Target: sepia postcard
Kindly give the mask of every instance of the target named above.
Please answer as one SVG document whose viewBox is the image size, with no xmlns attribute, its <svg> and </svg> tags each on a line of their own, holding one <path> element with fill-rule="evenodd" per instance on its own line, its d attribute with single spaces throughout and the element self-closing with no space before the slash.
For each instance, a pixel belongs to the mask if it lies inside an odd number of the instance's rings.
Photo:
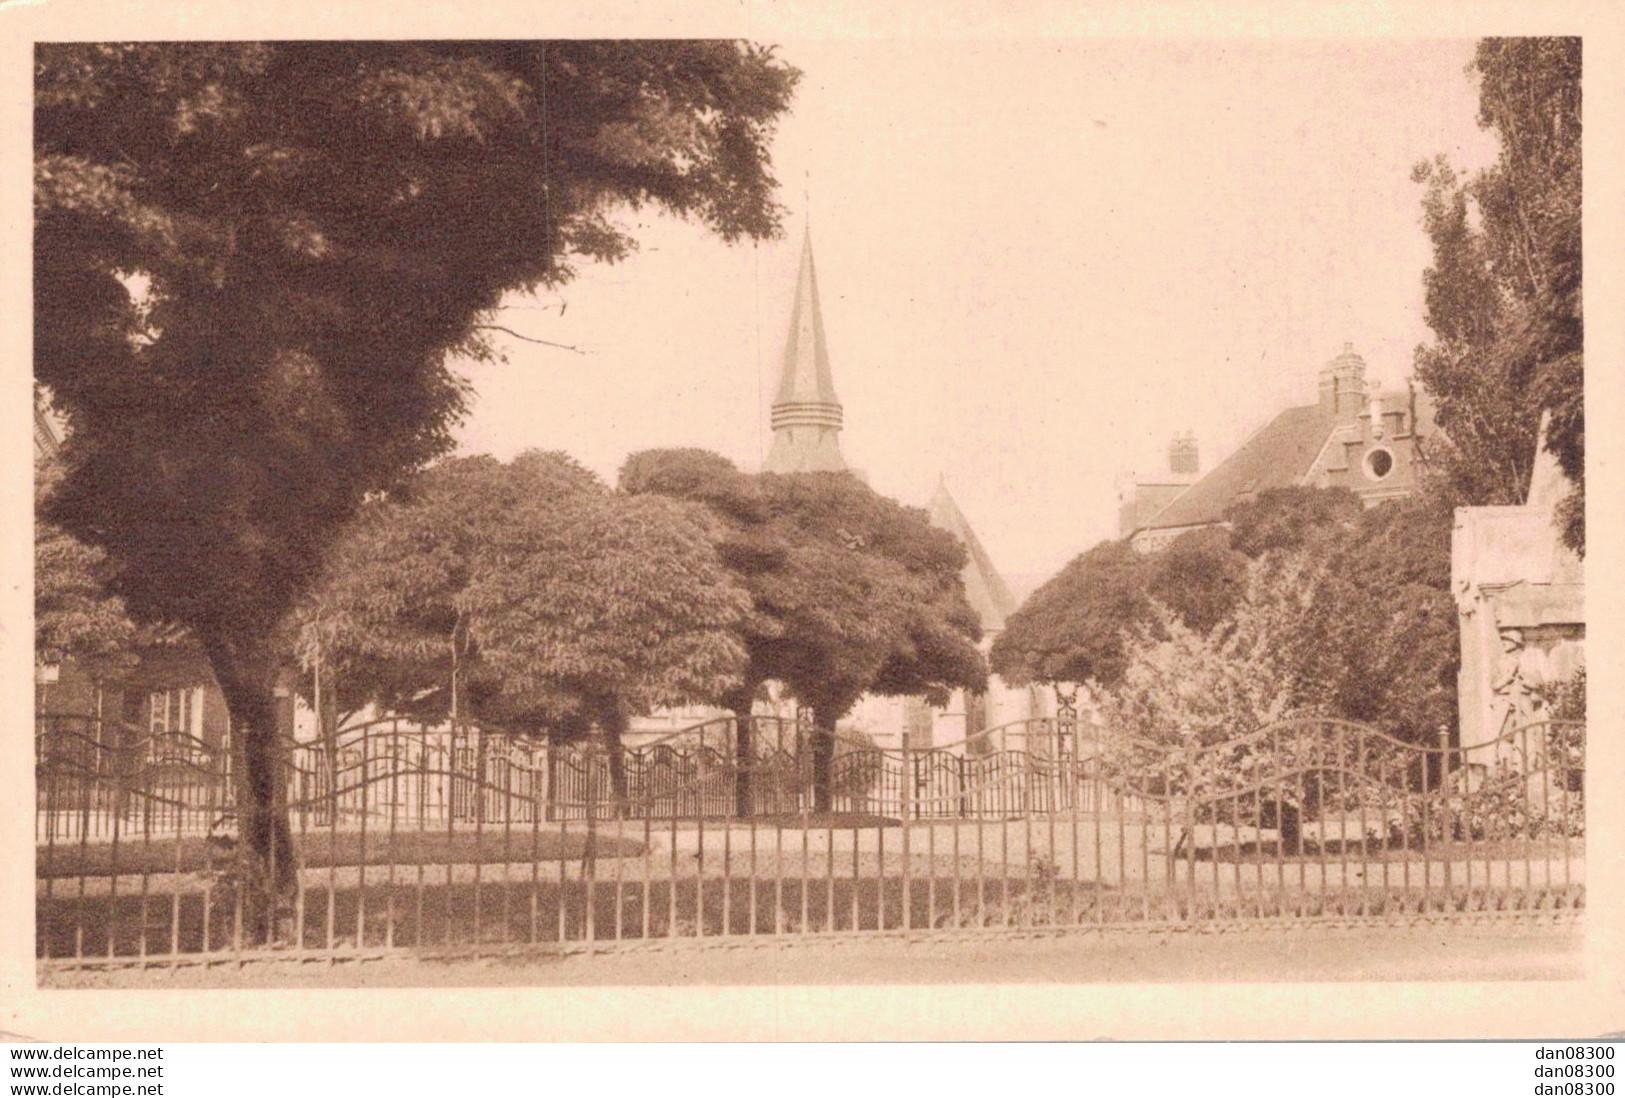
<svg viewBox="0 0 1625 1098">
<path fill-rule="evenodd" d="M 1362 8 L 1356 5 L 701 5 L 587 15 L 546 4 L 400 12 L 347 4 L 242 14 L 165 5 L 63 8 L 4 3 L 6 378 L 31 391 L 31 465 L 8 429 L 7 742 L 0 1029 L 41 1040 L 366 1040 L 1512 1038 L 1596 1036 L 1620 1030 L 1619 892 L 1616 517 L 1618 463 L 1621 27 L 1601 3 Z"/>
</svg>

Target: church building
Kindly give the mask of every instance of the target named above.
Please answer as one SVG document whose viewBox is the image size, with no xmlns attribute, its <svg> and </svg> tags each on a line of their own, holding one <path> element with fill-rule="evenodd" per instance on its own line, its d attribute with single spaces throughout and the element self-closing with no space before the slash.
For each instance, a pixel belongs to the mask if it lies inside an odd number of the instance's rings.
<svg viewBox="0 0 1625 1098">
<path fill-rule="evenodd" d="M 804 239 L 790 321 L 781 364 L 781 375 L 770 415 L 773 438 L 763 471 L 774 473 L 845 471 L 859 475 L 846 464 L 839 446 L 844 410 L 835 392 L 820 302 L 810 232 Z M 864 697 L 840 727 L 865 734 L 882 747 L 900 747 L 905 733 L 912 748 L 953 746 L 982 730 L 1040 715 L 1043 698 L 1035 691 L 1009 688 L 995 677 L 984 695 L 957 691 L 946 708 L 936 710 L 917 698 Z M 955 535 L 967 548 L 968 559 L 962 575 L 968 600 L 980 617 L 983 637 L 980 647 L 984 656 L 1016 607 L 1016 600 L 942 478 L 927 506 L 932 524 Z"/>
</svg>

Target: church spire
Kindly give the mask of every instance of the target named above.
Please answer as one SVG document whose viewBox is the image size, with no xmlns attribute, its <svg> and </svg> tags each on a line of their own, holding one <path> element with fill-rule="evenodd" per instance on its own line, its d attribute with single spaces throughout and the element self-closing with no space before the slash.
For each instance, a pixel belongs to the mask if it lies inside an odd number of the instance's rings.
<svg viewBox="0 0 1625 1098">
<path fill-rule="evenodd" d="M 785 342 L 779 387 L 770 413 L 774 436 L 765 471 L 779 473 L 847 470 L 837 439 L 842 425 L 842 407 L 834 391 L 819 298 L 809 229 L 805 234 L 788 334 Z"/>
</svg>

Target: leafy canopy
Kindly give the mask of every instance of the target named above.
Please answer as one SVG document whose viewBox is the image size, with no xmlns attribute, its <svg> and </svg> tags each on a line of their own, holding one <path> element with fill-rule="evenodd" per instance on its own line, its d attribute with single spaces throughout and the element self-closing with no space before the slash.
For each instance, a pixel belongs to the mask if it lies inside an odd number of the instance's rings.
<svg viewBox="0 0 1625 1098">
<path fill-rule="evenodd" d="M 1187 628 L 1206 633 L 1229 614 L 1244 586 L 1247 557 L 1232 547 L 1233 536 L 1221 527 L 1186 531 L 1160 554 L 1139 554 L 1127 540 L 1104 542 L 1083 553 L 1031 595 L 1010 619 L 989 655 L 993 669 L 1010 682 L 1094 682 L 1109 686 L 1118 682 L 1127 664 L 1126 634 L 1152 621 L 1154 603 L 1168 608 Z"/>
<path fill-rule="evenodd" d="M 626 714 L 717 697 L 738 682 L 746 656 L 733 631 L 749 603 L 711 548 L 704 510 L 659 497 L 635 498 L 610 493 L 598 479 L 563 454 L 530 452 L 505 465 L 487 457 L 447 460 L 428 470 L 397 499 L 369 502 L 329 561 L 326 579 L 301 605 L 302 655 L 312 663 L 319 644 L 324 662 L 345 688 L 396 711 L 436 719 L 446 716 L 455 692 L 460 713 L 532 733 L 579 734 L 592 722 L 616 726 Z"/>
<path fill-rule="evenodd" d="M 1151 614 L 1148 585 L 1148 561 L 1125 540 L 1102 542 L 1073 559 L 1058 574 L 1040 587 L 1007 619 L 1006 628 L 990 650 L 991 668 L 1011 683 L 1097 681 L 1106 685 L 1119 680 L 1126 665 L 1124 634 Z"/>
<path fill-rule="evenodd" d="M 612 218 L 617 206 L 654 206 L 708 225 L 726 240 L 772 234 L 779 223 L 766 151 L 775 120 L 786 109 L 797 74 L 761 48 L 733 42 L 623 41 L 44 44 L 35 62 L 35 370 L 69 423 L 66 478 L 50 509 L 67 530 L 108 552 L 133 611 L 194 626 L 218 655 L 258 644 L 311 580 L 326 544 L 364 498 L 446 450 L 466 394 L 448 359 L 488 353 L 478 328 L 507 292 L 566 282 L 579 262 L 621 258 L 634 243 Z"/>
<path fill-rule="evenodd" d="M 1265 490 L 1254 497 L 1231 505 L 1223 516 L 1229 529 L 1230 546 L 1251 559 L 1282 550 L 1314 549 L 1347 533 L 1354 528 L 1362 510 L 1358 497 L 1347 489 L 1292 486 Z"/>
<path fill-rule="evenodd" d="M 1112 731 L 1163 744 L 1209 747 L 1263 728 L 1303 709 L 1307 699 L 1301 674 L 1309 641 L 1308 623 L 1317 610 L 1317 568 L 1300 555 L 1280 559 L 1259 559 L 1246 566 L 1242 593 L 1222 627 L 1205 632 L 1193 629 L 1164 607 L 1158 607 L 1150 620 L 1132 630 L 1127 640 L 1124 670 L 1115 687 L 1104 695 L 1104 714 Z"/>
<path fill-rule="evenodd" d="M 1133 723 L 1148 737 L 1155 721 L 1182 711 L 1181 722 L 1203 728 L 1203 707 L 1232 705 L 1200 677 L 1154 690 L 1145 679 L 1172 660 L 1210 669 L 1257 647 L 1235 639 L 1267 619 L 1257 617 L 1258 607 L 1287 596 L 1268 585 L 1305 586 L 1300 597 L 1314 609 L 1266 661 L 1287 693 L 1286 711 L 1311 712 L 1374 724 L 1399 739 L 1434 744 L 1440 727 L 1455 725 L 1459 635 L 1450 582 L 1451 510 L 1441 498 L 1428 494 L 1364 509 L 1343 489 L 1288 488 L 1269 491 L 1227 510 L 1227 524 L 1188 532 L 1159 554 L 1138 554 L 1124 541 L 1103 543 L 1078 557 L 1022 605 L 992 649 L 992 668 L 1012 681 L 1093 682 L 1125 706 L 1134 695 Z M 1237 727 L 1258 723 L 1233 706 L 1227 711 Z M 1254 662 L 1239 662 L 1228 673 L 1247 675 Z M 1257 712 L 1275 712 L 1275 706 L 1258 704 Z"/>
<path fill-rule="evenodd" d="M 1313 632 L 1302 677 L 1314 685 L 1312 700 L 1322 712 L 1374 725 L 1407 742 L 1435 745 L 1441 728 L 1457 726 L 1457 675 L 1460 663 L 1459 614 L 1450 590 L 1452 511 L 1439 497 L 1426 494 L 1383 504 L 1360 513 L 1352 527 L 1325 548 Z"/>
<path fill-rule="evenodd" d="M 742 693 L 726 700 L 731 707 L 748 708 L 750 693 L 767 680 L 779 681 L 830 727 L 865 693 L 924 696 L 942 702 L 954 688 L 985 689 L 987 671 L 975 644 L 981 635 L 978 618 L 966 600 L 960 574 L 966 562 L 965 549 L 949 534 L 931 526 L 924 511 L 899 505 L 846 473 L 747 476 L 722 457 L 699 450 L 652 450 L 630 456 L 619 477 L 622 490 L 637 496 L 660 494 L 704 504 L 714 516 L 713 536 L 718 554 L 750 595 L 750 608 L 738 631 L 749 657 Z"/>
</svg>

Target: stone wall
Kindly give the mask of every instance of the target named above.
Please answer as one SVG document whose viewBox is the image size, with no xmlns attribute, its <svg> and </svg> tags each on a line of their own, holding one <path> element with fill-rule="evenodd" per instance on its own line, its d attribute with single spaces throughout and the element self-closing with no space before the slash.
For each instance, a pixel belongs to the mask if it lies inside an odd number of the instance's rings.
<svg viewBox="0 0 1625 1098">
<path fill-rule="evenodd" d="M 1459 675 L 1460 745 L 1466 749 L 1491 742 L 1508 729 L 1544 718 L 1550 690 L 1583 669 L 1585 628 L 1583 562 L 1562 544 L 1555 516 L 1556 506 L 1568 490 L 1553 456 L 1539 450 L 1528 500 L 1523 506 L 1457 508 L 1452 547 L 1452 586 L 1460 615 L 1461 667 Z"/>
</svg>

